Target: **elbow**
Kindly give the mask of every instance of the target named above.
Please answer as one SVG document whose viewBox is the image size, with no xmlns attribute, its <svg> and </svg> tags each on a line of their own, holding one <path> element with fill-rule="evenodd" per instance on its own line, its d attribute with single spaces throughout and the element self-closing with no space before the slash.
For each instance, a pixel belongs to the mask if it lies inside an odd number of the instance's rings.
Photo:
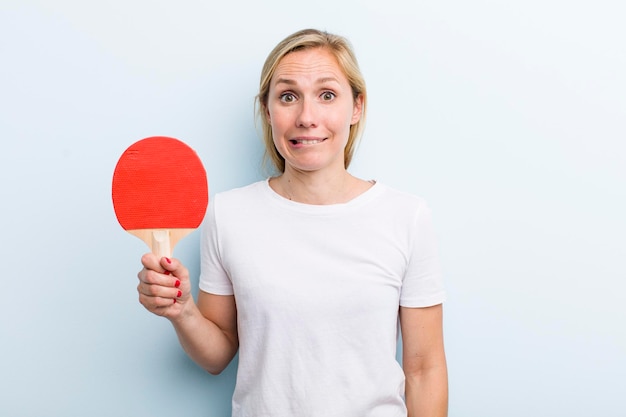
<svg viewBox="0 0 626 417">
<path fill-rule="evenodd" d="M 208 373 L 214 376 L 217 376 L 221 374 L 225 368 L 221 368 L 223 369 L 205 369 Z"/>
<path fill-rule="evenodd" d="M 224 358 L 219 359 L 221 360 L 215 361 L 205 362 L 202 366 L 205 371 L 214 376 L 220 375 L 228 366 L 232 360 L 227 360 Z"/>
<path fill-rule="evenodd" d="M 447 379 L 447 365 L 445 355 L 442 355 L 435 358 L 431 358 L 430 360 L 406 361 L 403 364 L 403 370 L 407 380 L 415 381 L 418 380 L 436 375 L 440 378 Z"/>
<path fill-rule="evenodd" d="M 214 376 L 218 376 L 219 375 L 227 368 L 228 364 L 228 361 L 227 363 L 221 364 L 215 364 L 203 366 L 204 370 L 210 374 Z"/>
<path fill-rule="evenodd" d="M 203 369 L 210 374 L 214 376 L 220 375 L 229 365 L 232 361 L 236 353 L 236 348 L 234 351 L 229 353 L 229 354 L 217 357 L 213 357 L 212 360 L 208 360 L 205 362 L 201 363 Z"/>
</svg>

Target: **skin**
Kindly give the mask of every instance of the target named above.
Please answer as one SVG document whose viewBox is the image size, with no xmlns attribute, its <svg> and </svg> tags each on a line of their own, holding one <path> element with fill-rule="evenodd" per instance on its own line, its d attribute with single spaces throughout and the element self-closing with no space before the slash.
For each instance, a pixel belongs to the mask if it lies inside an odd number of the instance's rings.
<svg viewBox="0 0 626 417">
<path fill-rule="evenodd" d="M 143 269 L 138 273 L 139 282 L 138 289 L 140 302 L 147 310 L 170 320 L 185 351 L 197 364 L 215 376 L 224 370 L 238 350 L 237 319 L 234 296 L 219 296 L 199 291 L 197 304 L 193 301 L 188 271 L 178 260 L 165 258 L 158 259 L 153 253 L 147 253 L 141 259 Z"/>
<path fill-rule="evenodd" d="M 298 51 L 287 55 L 280 62 L 272 78 L 266 109 L 266 116 L 272 128 L 275 146 L 285 160 L 285 170 L 282 176 L 270 179 L 270 186 L 278 193 L 295 201 L 311 204 L 329 204 L 346 202 L 365 191 L 372 184 L 349 175 L 344 166 L 344 151 L 348 138 L 350 126 L 359 121 L 362 113 L 363 98 L 359 96 L 355 100 L 349 82 L 332 54 L 323 47 Z"/>
<path fill-rule="evenodd" d="M 363 101 L 362 97 L 354 98 L 349 82 L 332 54 L 325 49 L 317 48 L 292 52 L 281 60 L 272 79 L 265 113 L 272 128 L 276 148 L 285 159 L 285 170 L 283 174 L 270 180 L 270 187 L 286 198 L 309 204 L 331 204 L 347 202 L 367 190 L 373 184 L 349 175 L 344 166 L 344 149 L 348 140 L 349 127 L 360 119 Z M 234 296 L 219 296 L 200 291 L 196 304 L 192 297 L 188 271 L 177 259 L 159 258 L 152 254 L 142 256 L 143 269 L 139 273 L 139 301 L 147 310 L 170 320 L 184 349 L 191 358 L 212 374 L 218 374 L 229 364 L 238 350 L 237 313 Z M 443 343 L 442 320 L 442 305 L 424 308 L 400 308 L 400 320 L 403 339 L 403 367 L 406 377 L 406 399 L 409 417 L 441 417 L 447 415 L 447 371 Z"/>
<path fill-rule="evenodd" d="M 446 417 L 448 413 L 448 390 L 447 367 L 443 341 L 442 310 L 442 304 L 424 308 L 400 308 L 400 318 L 403 347 L 403 355 L 402 362 L 406 380 L 405 396 L 408 412 L 408 417 Z"/>
</svg>

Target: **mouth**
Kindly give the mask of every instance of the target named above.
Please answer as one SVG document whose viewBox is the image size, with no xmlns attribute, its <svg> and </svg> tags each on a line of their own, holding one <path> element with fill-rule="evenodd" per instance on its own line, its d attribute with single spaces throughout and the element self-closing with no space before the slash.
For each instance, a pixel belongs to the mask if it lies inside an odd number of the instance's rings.
<svg viewBox="0 0 626 417">
<path fill-rule="evenodd" d="M 296 138 L 294 139 L 290 139 L 289 142 L 294 145 L 314 145 L 320 143 L 321 143 L 327 139 L 325 138 Z"/>
</svg>

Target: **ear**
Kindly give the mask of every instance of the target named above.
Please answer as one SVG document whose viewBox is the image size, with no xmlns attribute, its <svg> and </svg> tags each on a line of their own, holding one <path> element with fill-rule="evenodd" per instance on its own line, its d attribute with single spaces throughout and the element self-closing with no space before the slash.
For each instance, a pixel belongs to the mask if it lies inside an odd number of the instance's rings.
<svg viewBox="0 0 626 417">
<path fill-rule="evenodd" d="M 265 105 L 263 105 L 263 108 L 266 120 L 269 125 L 271 125 L 271 118 L 269 110 L 267 106 Z"/>
<path fill-rule="evenodd" d="M 357 123 L 361 119 L 363 107 L 364 99 L 363 94 L 359 94 L 354 100 L 353 107 L 353 111 L 351 120 L 350 125 L 353 125 Z"/>
</svg>

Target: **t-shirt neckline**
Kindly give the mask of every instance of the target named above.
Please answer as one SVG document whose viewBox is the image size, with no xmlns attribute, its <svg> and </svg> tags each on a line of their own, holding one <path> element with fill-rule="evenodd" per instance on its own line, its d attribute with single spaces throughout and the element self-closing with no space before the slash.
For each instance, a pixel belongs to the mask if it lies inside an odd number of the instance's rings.
<svg viewBox="0 0 626 417">
<path fill-rule="evenodd" d="M 273 190 L 269 184 L 271 177 L 260 182 L 264 192 L 274 203 L 287 209 L 310 213 L 314 213 L 325 214 L 339 212 L 359 207 L 375 198 L 381 193 L 384 187 L 379 181 L 371 180 L 372 186 L 357 196 L 347 202 L 324 205 L 319 205 L 297 202 L 284 197 Z"/>
</svg>

